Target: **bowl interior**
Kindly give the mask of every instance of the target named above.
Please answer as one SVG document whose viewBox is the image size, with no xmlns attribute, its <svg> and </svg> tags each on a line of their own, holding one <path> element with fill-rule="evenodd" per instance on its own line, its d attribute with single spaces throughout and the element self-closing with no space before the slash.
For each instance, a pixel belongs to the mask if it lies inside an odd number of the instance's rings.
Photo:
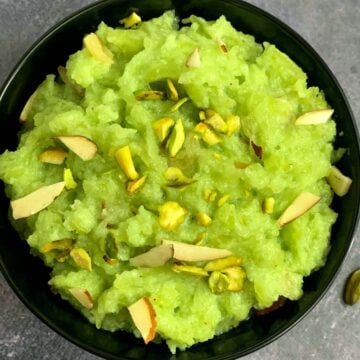
<svg viewBox="0 0 360 360">
<path fill-rule="evenodd" d="M 238 30 L 254 35 L 258 42 L 268 41 L 275 44 L 305 70 L 309 77 L 309 84 L 318 86 L 323 89 L 330 104 L 335 110 L 338 133 L 344 133 L 336 138 L 336 145 L 349 148 L 338 166 L 354 180 L 349 196 L 335 199 L 333 207 L 340 214 L 332 232 L 332 247 L 325 266 L 304 280 L 304 295 L 298 302 L 289 302 L 281 309 L 272 314 L 260 317 L 252 317 L 231 331 L 205 343 L 194 346 L 185 352 L 172 356 L 164 345 L 151 344 L 145 347 L 143 342 L 124 332 L 112 333 L 98 330 L 58 296 L 52 294 L 47 284 L 49 271 L 40 260 L 30 255 L 28 245 L 20 239 L 8 221 L 8 201 L 1 184 L 0 198 L 0 226 L 2 237 L 0 244 L 0 267 L 6 278 L 19 297 L 34 313 L 55 330 L 76 344 L 96 354 L 113 359 L 235 359 L 269 343 L 297 322 L 316 302 L 327 289 L 335 275 L 350 245 L 357 219 L 359 200 L 359 166 L 360 160 L 357 134 L 349 107 L 342 92 L 333 76 L 319 56 L 294 32 L 270 15 L 244 2 L 233 0 L 207 0 L 206 5 L 200 0 L 183 1 L 179 0 L 108 0 L 94 4 L 73 15 L 51 30 L 26 54 L 8 80 L 0 96 L 0 152 L 15 148 L 17 144 L 17 133 L 20 128 L 17 120 L 26 100 L 48 73 L 55 73 L 57 66 L 64 64 L 70 54 L 81 48 L 83 35 L 94 30 L 102 20 L 109 25 L 118 26 L 118 20 L 127 15 L 131 9 L 137 9 L 144 20 L 163 14 L 164 10 L 174 9 L 180 18 L 195 14 L 210 20 L 224 14 Z"/>
</svg>

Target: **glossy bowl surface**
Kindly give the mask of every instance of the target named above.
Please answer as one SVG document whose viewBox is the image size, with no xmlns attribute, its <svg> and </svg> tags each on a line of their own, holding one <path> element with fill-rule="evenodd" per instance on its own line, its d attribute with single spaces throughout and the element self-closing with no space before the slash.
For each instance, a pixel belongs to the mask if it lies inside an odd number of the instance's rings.
<svg viewBox="0 0 360 360">
<path fill-rule="evenodd" d="M 302 38 L 287 26 L 269 14 L 245 2 L 233 0 L 151 0 L 104 0 L 91 5 L 68 17 L 49 31 L 28 51 L 9 77 L 0 93 L 0 154 L 6 149 L 15 149 L 17 144 L 17 132 L 21 129 L 17 120 L 26 100 L 48 73 L 55 73 L 57 66 L 64 63 L 70 54 L 81 48 L 83 35 L 95 30 L 98 24 L 103 21 L 112 26 L 118 26 L 118 20 L 128 15 L 131 9 L 137 9 L 144 20 L 161 15 L 165 10 L 174 9 L 180 18 L 195 14 L 210 20 L 224 14 L 238 30 L 254 35 L 258 42 L 269 41 L 286 53 L 308 74 L 309 84 L 318 86 L 324 90 L 328 102 L 335 112 L 338 134 L 344 134 L 336 138 L 336 146 L 345 146 L 348 150 L 338 166 L 354 180 L 349 194 L 343 198 L 335 198 L 333 208 L 340 214 L 332 231 L 331 248 L 326 265 L 304 280 L 304 295 L 299 301 L 286 303 L 284 307 L 274 313 L 260 317 L 252 317 L 227 333 L 172 356 L 164 345 L 151 344 L 145 347 L 141 341 L 126 333 L 120 332 L 113 333 L 98 330 L 69 305 L 51 292 L 47 284 L 49 271 L 38 258 L 30 255 L 28 245 L 21 240 L 10 224 L 8 218 L 9 201 L 6 197 L 1 183 L 0 190 L 0 227 L 1 231 L 0 252 L 0 268 L 12 288 L 29 309 L 53 329 L 69 340 L 90 352 L 109 359 L 184 359 L 234 359 L 254 351 L 270 343 L 297 323 L 322 297 L 332 282 L 350 246 L 357 221 L 360 196 L 360 169 L 359 140 L 350 108 L 338 83 L 324 62 Z"/>
</svg>

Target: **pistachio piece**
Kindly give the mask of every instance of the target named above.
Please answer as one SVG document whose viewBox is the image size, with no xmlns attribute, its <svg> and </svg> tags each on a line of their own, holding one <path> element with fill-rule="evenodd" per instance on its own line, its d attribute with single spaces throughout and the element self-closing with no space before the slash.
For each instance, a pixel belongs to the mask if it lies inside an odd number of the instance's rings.
<svg viewBox="0 0 360 360">
<path fill-rule="evenodd" d="M 67 155 L 67 152 L 60 148 L 49 148 L 42 152 L 39 156 L 39 160 L 44 163 L 52 164 L 57 165 L 61 165 L 64 161 Z"/>
<path fill-rule="evenodd" d="M 209 216 L 205 213 L 198 213 L 196 216 L 196 218 L 199 224 L 203 226 L 209 226 L 211 224 L 212 220 L 210 216 Z"/>
<path fill-rule="evenodd" d="M 227 54 L 228 50 L 224 42 L 222 41 L 224 40 L 218 39 L 218 44 L 221 49 L 225 54 L 226 52 Z"/>
<path fill-rule="evenodd" d="M 211 291 L 212 292 L 216 294 L 221 293 L 227 290 L 230 284 L 230 282 L 229 277 L 225 274 L 224 274 L 219 271 L 215 271 L 213 272 L 212 272 L 208 280 L 208 284 Z"/>
<path fill-rule="evenodd" d="M 139 190 L 144 184 L 146 180 L 146 176 L 143 176 L 137 180 L 129 181 L 127 185 L 127 190 L 129 194 L 133 194 Z"/>
<path fill-rule="evenodd" d="M 194 128 L 194 131 L 200 134 L 204 134 L 209 128 L 207 125 L 201 122 L 202 123 L 198 123 Z"/>
<path fill-rule="evenodd" d="M 228 130 L 227 131 L 227 135 L 230 136 L 240 129 L 241 125 L 240 121 L 240 117 L 235 115 L 228 115 L 226 118 L 226 122 Z"/>
<path fill-rule="evenodd" d="M 82 248 L 73 248 L 70 253 L 71 258 L 72 258 L 78 267 L 87 271 L 92 271 L 91 257 L 89 255 L 87 251 Z"/>
<path fill-rule="evenodd" d="M 219 153 L 215 152 L 213 154 L 214 159 L 219 160 L 221 159 L 221 155 Z"/>
<path fill-rule="evenodd" d="M 220 271 L 229 267 L 232 267 L 241 265 L 242 261 L 240 257 L 232 256 L 231 256 L 224 258 L 211 261 L 205 265 L 204 270 L 209 271 Z"/>
<path fill-rule="evenodd" d="M 129 28 L 140 23 L 142 21 L 140 16 L 135 12 L 132 12 L 129 16 L 120 20 L 119 23 L 124 25 L 124 28 Z"/>
<path fill-rule="evenodd" d="M 199 48 L 195 48 L 188 58 L 186 62 L 186 66 L 192 68 L 196 68 L 200 67 L 201 63 L 200 53 Z"/>
<path fill-rule="evenodd" d="M 179 96 L 176 88 L 174 84 L 171 79 L 167 79 L 168 93 L 168 98 L 173 101 L 177 101 L 179 100 Z"/>
<path fill-rule="evenodd" d="M 204 121 L 206 119 L 206 115 L 204 110 L 200 110 L 199 113 L 199 117 L 200 121 Z"/>
<path fill-rule="evenodd" d="M 223 269 L 221 272 L 229 277 L 229 285 L 227 289 L 228 291 L 232 291 L 236 292 L 242 290 L 243 286 L 246 276 L 245 272 L 242 268 L 238 267 L 228 267 L 230 268 Z"/>
<path fill-rule="evenodd" d="M 154 130 L 156 135 L 161 143 L 162 142 L 168 137 L 168 136 L 171 130 L 175 123 L 173 119 L 168 117 L 164 117 L 164 118 L 158 120 L 154 122 L 152 126 Z"/>
<path fill-rule="evenodd" d="M 162 228 L 168 231 L 172 231 L 176 229 L 184 220 L 187 213 L 187 210 L 179 205 L 177 202 L 172 201 L 168 201 L 159 207 L 159 223 Z"/>
<path fill-rule="evenodd" d="M 142 101 L 143 100 L 159 100 L 163 99 L 164 95 L 164 92 L 156 90 L 145 90 L 143 91 L 139 91 L 134 93 L 136 100 Z"/>
<path fill-rule="evenodd" d="M 202 136 L 203 141 L 209 145 L 211 145 L 209 146 L 215 145 L 221 142 L 222 142 L 221 138 L 215 134 L 210 128 L 206 129 Z"/>
<path fill-rule="evenodd" d="M 344 299 L 347 305 L 353 305 L 360 300 L 360 269 L 358 269 L 351 273 L 351 274 L 347 280 L 345 290 L 345 295 Z"/>
<path fill-rule="evenodd" d="M 226 202 L 229 200 L 230 196 L 231 195 L 227 194 L 223 196 L 219 199 L 217 204 L 219 208 L 220 207 L 223 206 L 225 203 Z"/>
<path fill-rule="evenodd" d="M 167 186 L 174 187 L 179 187 L 183 186 L 188 185 L 194 182 L 194 180 L 185 176 L 181 170 L 181 169 L 174 167 L 170 167 L 165 171 L 164 175 L 166 179 L 168 182 Z"/>
<path fill-rule="evenodd" d="M 188 274 L 204 277 L 206 277 L 208 276 L 208 272 L 201 268 L 196 266 L 186 265 L 178 265 L 176 264 L 172 266 L 172 270 L 179 273 L 180 272 L 184 272 Z"/>
<path fill-rule="evenodd" d="M 114 259 L 109 257 L 106 255 L 104 255 L 103 258 L 104 261 L 108 264 L 112 266 L 116 265 L 117 263 L 118 265 L 118 259 Z"/>
<path fill-rule="evenodd" d="M 209 189 L 205 189 L 203 195 L 204 195 L 204 199 L 209 202 L 211 202 L 215 201 L 216 198 L 218 193 L 217 192 L 217 191 Z"/>
<path fill-rule="evenodd" d="M 262 211 L 267 214 L 272 214 L 274 209 L 275 199 L 272 197 L 268 197 L 264 199 L 262 205 Z"/>
<path fill-rule="evenodd" d="M 70 294 L 83 306 L 87 309 L 90 310 L 93 308 L 93 300 L 90 294 L 86 289 L 78 288 L 71 288 L 73 289 L 69 289 Z"/>
<path fill-rule="evenodd" d="M 71 169 L 67 168 L 65 168 L 63 173 L 63 177 L 65 184 L 65 188 L 68 190 L 75 189 L 77 186 L 77 184 L 74 179 L 72 173 Z"/>
<path fill-rule="evenodd" d="M 336 167 L 332 165 L 329 176 L 327 178 L 328 182 L 335 193 L 337 195 L 341 197 L 347 194 L 351 185 L 352 181 L 352 179 L 342 174 L 340 170 Z"/>
<path fill-rule="evenodd" d="M 37 91 L 35 89 L 35 91 L 28 99 L 24 106 L 24 107 L 21 112 L 19 118 L 20 123 L 23 123 L 27 121 L 29 117 L 29 115 L 33 106 L 35 99 L 37 95 Z"/>
<path fill-rule="evenodd" d="M 215 113 L 209 117 L 206 118 L 204 122 L 209 125 L 216 131 L 224 134 L 228 132 L 228 127 L 224 120 L 223 119 L 218 113 Z"/>
<path fill-rule="evenodd" d="M 119 165 L 127 177 L 131 180 L 137 180 L 139 177 L 139 175 L 135 168 L 132 157 L 131 151 L 129 146 L 128 145 L 118 149 L 115 154 L 116 159 Z"/>
<path fill-rule="evenodd" d="M 176 122 L 174 127 L 167 142 L 167 148 L 171 157 L 175 157 L 178 152 L 179 152 L 183 145 L 185 140 L 185 132 L 181 118 L 180 120 L 179 118 Z"/>
<path fill-rule="evenodd" d="M 64 251 L 71 250 L 73 246 L 74 241 L 71 239 L 69 239 L 65 238 L 67 239 L 62 239 L 49 242 L 45 244 L 40 248 L 40 252 L 44 254 L 55 250 L 58 251 Z"/>
<path fill-rule="evenodd" d="M 104 63 L 109 65 L 113 64 L 113 55 L 109 50 L 105 48 L 102 42 L 98 36 L 94 33 L 89 33 L 91 34 L 86 35 L 83 40 L 85 48 L 88 50 L 92 57 Z"/>
<path fill-rule="evenodd" d="M 176 112 L 182 105 L 186 103 L 189 99 L 190 98 L 187 97 L 183 98 L 178 101 L 170 108 L 170 112 Z"/>
</svg>

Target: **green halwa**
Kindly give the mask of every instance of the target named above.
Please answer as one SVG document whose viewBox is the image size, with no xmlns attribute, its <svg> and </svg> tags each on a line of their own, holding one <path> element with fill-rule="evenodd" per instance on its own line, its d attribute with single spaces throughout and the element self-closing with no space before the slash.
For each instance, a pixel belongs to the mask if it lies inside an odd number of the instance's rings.
<svg viewBox="0 0 360 360">
<path fill-rule="evenodd" d="M 85 47 L 70 57 L 60 79 L 50 74 L 36 91 L 28 108 L 18 150 L 5 152 L 0 158 L 0 177 L 5 182 L 8 198 L 18 199 L 46 185 L 61 182 L 66 168 L 67 186 L 51 204 L 41 211 L 14 223 L 35 254 L 53 269 L 49 285 L 98 327 L 112 331 L 123 329 L 141 336 L 126 308 L 145 296 L 150 301 L 156 314 L 157 325 L 155 341 L 165 340 L 172 352 L 209 339 L 228 330 L 248 318 L 250 309 L 265 309 L 282 297 L 295 301 L 301 297 L 303 278 L 324 265 L 329 247 L 330 230 L 337 216 L 329 207 L 333 194 L 325 178 L 331 170 L 332 144 L 336 131 L 334 120 L 330 120 L 317 125 L 296 126 L 294 121 L 305 112 L 329 108 L 322 93 L 317 87 L 307 87 L 306 74 L 287 56 L 270 43 L 258 44 L 253 37 L 236 31 L 224 17 L 209 22 L 192 15 L 181 29 L 172 11 L 129 29 L 109 27 L 102 22 L 88 41 L 100 41 L 101 56 Z M 172 259 L 160 266 L 150 268 L 130 266 L 129 259 L 160 245 L 163 239 L 228 250 L 235 256 L 235 266 L 206 273 L 206 262 L 176 264 Z M 320 201 L 297 219 L 282 227 L 276 222 L 287 207 L 304 191 L 320 197 Z M 94 157 L 85 161 L 55 137 L 80 135 L 92 141 L 98 149 Z M 55 161 L 45 162 L 43 152 L 61 148 Z M 237 275 L 238 281 L 231 292 L 229 286 Z M 76 299 L 79 289 L 83 289 L 83 298 Z M 185 268 L 180 266 L 191 265 L 201 270 Z"/>
</svg>

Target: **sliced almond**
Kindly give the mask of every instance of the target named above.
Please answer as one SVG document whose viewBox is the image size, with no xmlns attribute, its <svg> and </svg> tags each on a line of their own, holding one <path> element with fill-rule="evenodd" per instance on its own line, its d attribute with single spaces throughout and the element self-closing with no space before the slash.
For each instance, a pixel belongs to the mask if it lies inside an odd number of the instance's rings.
<svg viewBox="0 0 360 360">
<path fill-rule="evenodd" d="M 55 137 L 60 141 L 68 148 L 77 155 L 83 160 L 86 161 L 90 160 L 94 158 L 97 152 L 97 145 L 93 141 L 88 138 L 84 136 L 78 135 L 71 136 L 61 136 Z"/>
<path fill-rule="evenodd" d="M 334 112 L 334 110 L 332 109 L 326 109 L 322 110 L 319 110 L 307 112 L 303 114 L 298 118 L 296 119 L 295 124 L 296 125 L 316 125 L 325 123 L 330 119 Z"/>
<path fill-rule="evenodd" d="M 80 288 L 71 288 L 73 289 L 69 289 L 70 294 L 83 306 L 87 309 L 90 310 L 93 308 L 94 304 L 93 305 L 93 300 L 90 294 L 86 289 Z"/>
<path fill-rule="evenodd" d="M 318 196 L 308 192 L 302 192 L 288 207 L 283 213 L 279 219 L 278 218 L 278 223 L 280 227 L 281 227 L 293 221 L 304 214 L 308 211 L 319 202 L 321 198 Z"/>
<path fill-rule="evenodd" d="M 208 261 L 227 257 L 233 254 L 229 250 L 225 249 L 213 248 L 195 245 L 175 241 L 167 240 L 163 240 L 163 244 L 173 245 L 174 253 L 173 257 L 177 260 L 184 261 L 194 262 L 195 261 Z"/>
<path fill-rule="evenodd" d="M 109 50 L 105 48 L 102 42 L 98 36 L 94 33 L 89 33 L 91 34 L 86 35 L 83 40 L 85 47 L 94 58 L 102 62 L 110 65 L 113 64 L 114 60 L 113 59 L 113 55 Z"/>
<path fill-rule="evenodd" d="M 155 338 L 157 326 L 156 314 L 154 309 L 150 301 L 147 297 L 143 297 L 128 307 L 129 312 L 132 319 L 136 327 L 139 331 L 141 335 L 144 340 L 145 344 L 147 344 Z"/>
<path fill-rule="evenodd" d="M 186 62 L 186 66 L 192 68 L 196 68 L 200 67 L 201 63 L 200 54 L 199 48 L 195 48 L 188 58 Z"/>
<path fill-rule="evenodd" d="M 29 98 L 26 103 L 20 114 L 19 119 L 20 122 L 23 123 L 27 121 L 34 102 L 37 94 L 37 91 L 35 91 Z"/>
<path fill-rule="evenodd" d="M 162 245 L 155 247 L 144 253 L 130 259 L 129 264 L 130 266 L 139 267 L 156 267 L 164 265 L 166 262 L 172 258 L 174 253 L 173 246 L 170 244 L 162 244 Z"/>
<path fill-rule="evenodd" d="M 341 197 L 347 194 L 352 183 L 352 179 L 342 174 L 340 170 L 336 167 L 332 165 L 329 176 L 327 178 L 328 182 L 335 193 L 337 195 Z"/>
<path fill-rule="evenodd" d="M 49 185 L 44 186 L 25 196 L 16 200 L 10 202 L 12 209 L 13 218 L 15 219 L 25 218 L 34 214 L 35 214 L 49 206 L 61 193 L 64 189 L 65 185 L 64 181 Z"/>
<path fill-rule="evenodd" d="M 39 156 L 39 160 L 42 162 L 57 165 L 62 165 L 67 155 L 67 152 L 60 148 L 51 148 L 42 152 Z"/>
</svg>

